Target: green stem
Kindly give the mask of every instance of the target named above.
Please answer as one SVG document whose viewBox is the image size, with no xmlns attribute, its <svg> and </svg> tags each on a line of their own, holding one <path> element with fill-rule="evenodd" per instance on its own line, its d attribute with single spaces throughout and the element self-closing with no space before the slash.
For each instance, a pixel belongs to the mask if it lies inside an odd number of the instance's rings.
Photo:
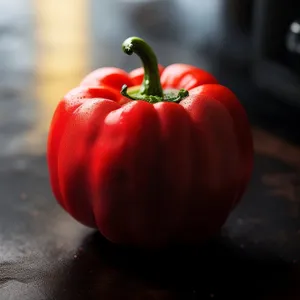
<svg viewBox="0 0 300 300">
<path fill-rule="evenodd" d="M 141 86 L 139 90 L 132 91 L 128 92 L 126 84 L 123 86 L 121 92 L 122 95 L 132 100 L 142 100 L 146 101 L 150 103 L 157 103 L 162 101 L 169 102 L 180 102 L 181 100 L 189 95 L 188 91 L 183 89 L 179 90 L 177 96 L 172 92 L 164 93 L 160 81 L 160 76 L 159 72 L 157 59 L 155 54 L 151 48 L 145 41 L 140 38 L 136 37 L 130 37 L 125 40 L 122 45 L 122 49 L 126 54 L 131 55 L 135 53 L 139 56 L 142 61 L 144 69 L 144 78 Z"/>
<path fill-rule="evenodd" d="M 158 64 L 156 56 L 152 49 L 143 39 L 136 37 L 129 37 L 123 42 L 122 47 L 123 50 L 126 54 L 131 55 L 134 53 L 138 55 L 142 61 L 144 69 L 144 77 L 143 82 L 138 93 L 139 95 L 163 97 L 163 90 L 160 81 L 160 77 L 158 68 Z"/>
<path fill-rule="evenodd" d="M 162 98 L 163 97 L 148 95 L 150 96 L 143 95 L 131 96 L 127 91 L 128 88 L 127 85 L 123 85 L 122 89 L 121 90 L 121 94 L 126 97 L 132 100 L 144 100 L 150 103 L 157 103 L 162 101 L 167 102 L 173 102 L 177 103 L 189 95 L 188 91 L 184 89 L 179 90 L 177 96 L 170 95 L 166 94 L 164 96 L 166 97 Z"/>
</svg>

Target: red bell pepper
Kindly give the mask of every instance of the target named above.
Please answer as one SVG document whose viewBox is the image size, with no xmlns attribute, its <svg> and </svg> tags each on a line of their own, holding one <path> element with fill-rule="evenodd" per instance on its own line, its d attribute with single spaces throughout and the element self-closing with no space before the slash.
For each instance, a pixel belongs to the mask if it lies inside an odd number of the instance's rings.
<svg viewBox="0 0 300 300">
<path fill-rule="evenodd" d="M 109 240 L 116 243 L 139 246 L 164 246 L 174 243 L 196 243 L 201 242 L 218 232 L 235 206 L 240 200 L 250 179 L 253 163 L 253 151 L 251 131 L 246 113 L 235 95 L 227 88 L 219 84 L 211 74 L 193 66 L 182 64 L 175 64 L 164 67 L 158 65 L 156 57 L 151 48 L 141 39 L 132 36 L 123 43 L 123 51 L 130 55 L 135 52 L 142 60 L 144 69 L 137 69 L 128 74 L 123 70 L 112 67 L 98 69 L 85 77 L 80 85 L 71 91 L 60 101 L 54 114 L 49 133 L 47 155 L 51 184 L 56 199 L 67 212 L 77 220 L 87 226 L 97 228 Z"/>
</svg>

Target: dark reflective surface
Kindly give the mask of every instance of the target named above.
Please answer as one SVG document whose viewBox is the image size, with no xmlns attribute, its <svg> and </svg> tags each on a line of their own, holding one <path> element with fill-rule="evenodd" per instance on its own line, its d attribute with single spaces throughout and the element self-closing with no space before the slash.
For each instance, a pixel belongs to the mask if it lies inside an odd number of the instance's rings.
<svg viewBox="0 0 300 300">
<path fill-rule="evenodd" d="M 133 1 L 108 1 L 92 1 L 89 6 L 86 1 L 64 1 L 69 4 L 63 7 L 58 0 L 38 3 L 32 8 L 23 0 L 24 10 L 11 9 L 10 13 L 25 22 L 17 28 L 28 35 L 4 32 L 0 38 L 16 39 L 19 43 L 2 43 L 1 54 L 4 59 L 0 93 L 0 299 L 47 299 L 226 299 L 300 299 L 300 266 L 300 139 L 297 122 L 300 111 L 262 93 L 252 84 L 247 70 L 242 66 L 217 58 L 218 42 L 205 39 L 205 31 L 212 35 L 220 30 L 227 43 L 226 32 L 222 31 L 222 23 L 215 27 L 206 26 L 203 35 L 188 34 L 193 19 L 203 16 L 201 25 L 209 24 L 208 14 L 212 13 L 221 23 L 224 16 L 222 5 L 214 11 L 217 1 L 209 1 L 198 10 L 196 2 L 187 1 L 194 9 L 189 18 L 179 18 L 176 23 L 165 19 L 169 7 L 173 17 L 180 13 L 187 14 L 187 7 L 177 0 L 178 6 L 172 6 L 172 1 L 153 1 L 147 4 L 150 11 L 155 11 L 155 5 L 164 5 L 165 9 L 157 17 L 157 22 L 153 25 L 151 19 L 145 17 L 144 7 Z M 161 63 L 165 65 L 175 62 L 191 63 L 214 73 L 221 83 L 233 89 L 247 110 L 252 124 L 255 149 L 255 167 L 249 187 L 241 203 L 232 214 L 218 237 L 197 249 L 173 248 L 160 253 L 148 253 L 130 249 L 120 248 L 107 242 L 100 234 L 77 223 L 58 206 L 50 190 L 45 155 L 45 145 L 49 123 L 54 109 L 60 97 L 69 89 L 76 85 L 89 70 L 101 66 L 112 65 L 130 70 L 141 63 L 135 58 L 126 56 L 121 52 L 120 43 L 131 34 L 139 34 L 153 45 Z M 17 58 L 19 53 L 27 53 L 27 65 Z M 182 33 L 186 34 L 183 42 L 179 42 Z"/>
</svg>

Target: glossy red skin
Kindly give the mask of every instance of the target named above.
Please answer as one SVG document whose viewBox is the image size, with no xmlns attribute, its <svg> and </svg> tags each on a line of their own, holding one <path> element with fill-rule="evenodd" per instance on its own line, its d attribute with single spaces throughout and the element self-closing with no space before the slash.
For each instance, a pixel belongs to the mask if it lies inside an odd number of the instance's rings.
<svg viewBox="0 0 300 300">
<path fill-rule="evenodd" d="M 142 78 L 140 70 L 128 73 L 116 68 L 102 68 L 91 73 L 82 81 L 80 86 L 68 93 L 59 103 L 52 120 L 48 142 L 48 161 L 51 183 L 54 195 L 63 208 L 78 221 L 88 226 L 98 228 L 101 233 L 112 242 L 130 245 L 152 247 L 166 246 L 172 243 L 196 243 L 204 241 L 219 230 L 236 204 L 240 201 L 252 173 L 253 159 L 253 149 L 251 132 L 245 111 L 234 94 L 227 88 L 218 84 L 217 80 L 207 72 L 188 65 L 176 64 L 164 68 L 160 66 L 161 82 L 164 89 L 172 88 L 177 89 L 184 88 L 189 90 L 189 96 L 179 103 L 160 102 L 154 105 L 144 101 L 129 101 L 124 99 L 119 92 L 123 84 L 130 86 L 141 84 Z"/>
</svg>

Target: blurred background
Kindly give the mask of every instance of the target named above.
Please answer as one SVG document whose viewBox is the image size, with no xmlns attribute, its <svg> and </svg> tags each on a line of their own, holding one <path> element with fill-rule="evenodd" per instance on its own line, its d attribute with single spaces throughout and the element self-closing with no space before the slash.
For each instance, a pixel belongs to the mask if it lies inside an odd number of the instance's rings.
<svg viewBox="0 0 300 300">
<path fill-rule="evenodd" d="M 280 134 L 289 135 L 293 138 L 298 137 L 297 131 L 290 131 L 297 126 L 298 110 L 300 103 L 299 57 L 300 51 L 300 4 L 286 5 L 284 1 L 276 0 L 100 0 L 34 0 L 14 0 L 6 1 L 0 0 L 0 154 L 2 158 L 11 155 L 44 155 L 47 132 L 54 109 L 61 97 L 70 89 L 77 85 L 83 76 L 95 68 L 106 66 L 114 66 L 130 70 L 141 65 L 137 57 L 129 57 L 123 54 L 120 47 L 123 40 L 129 36 L 136 35 L 146 39 L 154 48 L 161 64 L 166 65 L 178 62 L 192 64 L 211 72 L 219 79 L 220 83 L 227 85 L 236 93 L 247 110 L 252 123 L 268 127 Z"/>
<path fill-rule="evenodd" d="M 138 280 L 135 273 L 116 268 L 115 263 L 118 254 L 108 246 L 103 255 L 97 236 L 88 237 L 89 230 L 75 221 L 58 206 L 51 193 L 45 156 L 47 135 L 53 113 L 60 99 L 71 89 L 76 86 L 87 73 L 99 67 L 113 66 L 130 70 L 141 65 L 138 57 L 125 55 L 121 49 L 122 42 L 129 36 L 136 35 L 146 40 L 155 50 L 160 64 L 187 63 L 211 72 L 220 82 L 234 91 L 247 111 L 252 127 L 255 151 L 255 165 L 251 183 L 242 203 L 227 222 L 224 231 L 234 248 L 220 247 L 208 256 L 209 276 L 208 299 L 225 291 L 232 298 L 232 281 L 244 290 L 237 298 L 260 294 L 262 289 L 277 294 L 276 287 L 282 287 L 291 277 L 289 272 L 278 269 L 277 263 L 265 264 L 263 258 L 253 262 L 251 250 L 266 249 L 270 258 L 270 253 L 299 266 L 294 279 L 297 298 L 269 297 L 263 299 L 299 299 L 300 259 L 300 132 L 299 128 L 300 100 L 300 1 L 266 0 L 8 0 L 0 0 L 0 264 L 0 299 L 88 299 L 88 294 L 93 299 L 104 299 L 103 295 L 143 290 L 148 294 L 140 299 L 171 299 L 170 290 L 154 290 L 154 284 Z M 178 258 L 183 258 L 181 253 L 172 260 L 170 274 L 162 272 L 164 285 L 178 291 L 189 281 L 187 297 L 184 293 L 182 299 L 196 299 L 195 291 L 206 290 L 206 283 L 177 267 Z M 191 258 L 192 264 L 200 275 L 204 269 Z M 234 277 L 228 276 L 227 269 L 234 269 Z M 292 293 L 289 286 L 286 293 Z"/>
</svg>

